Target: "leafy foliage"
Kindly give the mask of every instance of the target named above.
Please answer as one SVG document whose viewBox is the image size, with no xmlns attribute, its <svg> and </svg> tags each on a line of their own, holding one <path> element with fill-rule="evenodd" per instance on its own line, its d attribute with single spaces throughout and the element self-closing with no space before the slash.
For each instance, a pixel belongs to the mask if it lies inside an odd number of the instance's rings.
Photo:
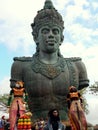
<svg viewBox="0 0 98 130">
<path fill-rule="evenodd" d="M 97 80 L 94 84 L 89 87 L 90 91 L 89 89 L 90 93 L 91 94 L 98 95 L 98 82 Z"/>
<path fill-rule="evenodd" d="M 3 104 L 7 105 L 8 97 L 10 95 L 6 94 L 3 94 L 5 95 L 0 95 L 0 102 L 5 103 Z"/>
<path fill-rule="evenodd" d="M 82 96 L 84 109 L 84 111 L 87 115 L 89 113 L 87 99 L 86 101 L 85 95 L 87 92 L 86 88 L 85 88 L 81 90 L 80 89 L 80 93 Z"/>
</svg>

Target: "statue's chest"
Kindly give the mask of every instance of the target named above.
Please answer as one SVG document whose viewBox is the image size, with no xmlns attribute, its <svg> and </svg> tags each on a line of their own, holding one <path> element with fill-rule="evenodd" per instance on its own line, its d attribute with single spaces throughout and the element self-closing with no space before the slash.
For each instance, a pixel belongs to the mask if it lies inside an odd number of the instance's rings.
<svg viewBox="0 0 98 130">
<path fill-rule="evenodd" d="M 65 63 L 63 59 L 60 59 L 56 62 L 58 63 L 52 64 L 45 64 L 41 62 L 37 57 L 36 59 L 35 59 L 32 61 L 31 66 L 32 70 L 36 73 L 39 73 L 50 79 L 53 79 L 60 75 L 63 71 L 64 72 L 66 64 L 65 66 Z"/>
<path fill-rule="evenodd" d="M 42 85 L 43 86 L 48 86 L 46 85 L 51 86 L 55 86 L 55 83 L 57 87 L 57 83 L 58 81 L 61 85 L 63 81 L 65 83 L 67 80 L 68 82 L 69 73 L 67 65 L 62 66 L 64 67 L 60 66 L 44 65 L 41 66 L 40 64 L 31 64 L 33 63 L 29 64 L 28 67 L 27 65 L 25 70 L 24 68 L 24 74 L 23 72 L 25 82 L 30 85 L 31 84 L 35 85 L 35 86 L 39 85 L 38 86 Z"/>
<path fill-rule="evenodd" d="M 48 94 L 54 91 L 55 93 L 60 94 L 64 94 L 66 90 L 67 91 L 69 86 L 73 85 L 77 86 L 78 84 L 78 80 L 77 69 L 74 64 L 75 63 L 69 62 L 67 62 L 63 61 L 58 64 L 54 65 L 47 65 L 43 64 L 43 65 L 37 62 L 38 63 L 34 62 L 34 63 L 32 62 L 28 65 L 24 71 L 24 79 L 27 87 L 29 86 L 30 89 L 35 93 L 39 92 L 36 90 L 40 90 L 39 93 L 41 93 L 41 90 L 46 91 L 42 93 Z"/>
<path fill-rule="evenodd" d="M 79 77 L 77 68 L 74 63 L 74 62 L 66 60 L 63 58 L 59 59 L 59 60 L 56 64 L 50 65 L 52 64 L 45 64 L 41 62 L 36 58 L 37 59 L 32 60 L 32 62 L 31 62 L 25 67 L 24 72 L 23 74 L 25 78 L 30 80 L 30 79 L 34 80 L 32 79 L 40 79 L 42 77 L 48 78 L 49 80 L 53 80 L 57 78 L 58 80 L 58 76 L 61 80 L 61 78 L 63 79 L 70 80 L 70 82 L 72 82 L 77 81 L 75 80 Z"/>
</svg>

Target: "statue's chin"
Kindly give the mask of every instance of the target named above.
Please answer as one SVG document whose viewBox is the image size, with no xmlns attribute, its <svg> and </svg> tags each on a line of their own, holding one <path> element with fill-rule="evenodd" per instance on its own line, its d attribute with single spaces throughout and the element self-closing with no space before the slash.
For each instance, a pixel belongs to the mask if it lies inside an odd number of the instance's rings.
<svg viewBox="0 0 98 130">
<path fill-rule="evenodd" d="M 56 52 L 56 50 L 47 50 L 47 53 L 52 53 Z"/>
<path fill-rule="evenodd" d="M 47 49 L 47 53 L 53 53 L 57 51 L 57 48 L 56 48 L 52 46 L 53 47 L 49 46 Z"/>
</svg>

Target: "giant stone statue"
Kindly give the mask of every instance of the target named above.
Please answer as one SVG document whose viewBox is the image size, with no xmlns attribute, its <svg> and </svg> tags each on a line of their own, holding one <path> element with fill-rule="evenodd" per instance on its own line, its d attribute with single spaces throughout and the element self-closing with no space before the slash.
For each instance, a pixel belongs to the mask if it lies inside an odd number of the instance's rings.
<svg viewBox="0 0 98 130">
<path fill-rule="evenodd" d="M 28 94 L 28 99 L 29 97 L 28 103 L 30 111 L 33 113 L 33 118 L 36 119 L 41 117 L 46 118 L 47 114 L 49 110 L 55 108 L 59 109 L 60 115 L 62 120 L 66 120 L 67 118 L 67 111 L 66 94 L 67 96 L 69 86 L 76 86 L 78 90 L 80 90 L 89 85 L 89 81 L 87 77 L 87 72 L 84 64 L 81 59 L 82 58 L 77 57 L 73 58 L 65 58 L 61 55 L 59 47 L 60 47 L 62 43 L 64 38 L 63 34 L 64 24 L 62 17 L 55 8 L 52 3 L 51 0 L 46 0 L 43 9 L 37 12 L 37 14 L 34 19 L 34 21 L 31 25 L 33 31 L 32 32 L 33 37 L 36 44 L 36 53 L 31 57 L 16 57 L 14 58 L 14 62 L 11 69 L 11 78 L 10 80 L 11 84 L 11 88 L 13 88 L 16 81 L 20 81 L 21 79 L 24 83 L 24 86 Z"/>
</svg>

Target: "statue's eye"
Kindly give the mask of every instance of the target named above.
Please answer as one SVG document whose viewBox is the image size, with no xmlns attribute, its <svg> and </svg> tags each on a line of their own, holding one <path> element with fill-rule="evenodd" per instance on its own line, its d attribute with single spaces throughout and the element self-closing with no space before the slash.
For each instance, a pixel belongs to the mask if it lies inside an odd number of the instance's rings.
<svg viewBox="0 0 98 130">
<path fill-rule="evenodd" d="M 45 34 L 49 33 L 49 29 L 48 28 L 44 28 L 44 30 L 43 28 L 41 32 L 44 34 Z"/>
<path fill-rule="evenodd" d="M 53 34 L 57 35 L 58 33 L 59 35 L 59 29 L 54 28 L 53 30 Z"/>
</svg>

